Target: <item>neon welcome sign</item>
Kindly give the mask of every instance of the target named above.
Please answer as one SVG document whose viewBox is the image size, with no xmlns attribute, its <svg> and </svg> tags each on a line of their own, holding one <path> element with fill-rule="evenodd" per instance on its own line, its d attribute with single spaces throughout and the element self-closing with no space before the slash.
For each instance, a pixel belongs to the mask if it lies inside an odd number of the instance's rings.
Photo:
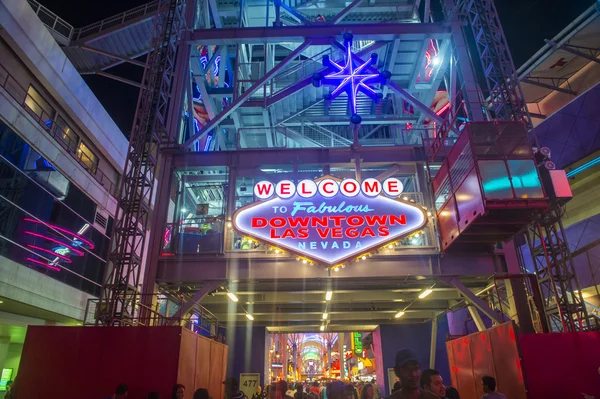
<svg viewBox="0 0 600 399">
<path fill-rule="evenodd" d="M 353 179 L 341 180 L 327 176 L 316 180 L 302 180 L 297 184 L 287 179 L 275 184 L 267 181 L 261 181 L 254 186 L 254 194 L 258 201 L 240 209 L 233 216 L 233 227 L 241 233 L 279 248 L 285 249 L 317 262 L 329 265 L 335 265 L 385 245 L 424 227 L 427 222 L 426 213 L 420 206 L 398 199 L 403 190 L 402 182 L 395 178 L 389 178 L 382 182 L 372 178 L 366 179 L 361 183 Z"/>
</svg>

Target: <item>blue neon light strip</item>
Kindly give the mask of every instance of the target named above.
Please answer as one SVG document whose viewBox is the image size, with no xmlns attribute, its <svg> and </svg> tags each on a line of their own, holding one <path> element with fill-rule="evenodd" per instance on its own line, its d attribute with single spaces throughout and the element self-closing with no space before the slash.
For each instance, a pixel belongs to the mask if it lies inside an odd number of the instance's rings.
<svg viewBox="0 0 600 399">
<path fill-rule="evenodd" d="M 566 173 L 567 178 L 571 178 L 584 171 L 598 164 L 600 164 L 600 157 L 597 157 L 570 171 Z"/>
</svg>

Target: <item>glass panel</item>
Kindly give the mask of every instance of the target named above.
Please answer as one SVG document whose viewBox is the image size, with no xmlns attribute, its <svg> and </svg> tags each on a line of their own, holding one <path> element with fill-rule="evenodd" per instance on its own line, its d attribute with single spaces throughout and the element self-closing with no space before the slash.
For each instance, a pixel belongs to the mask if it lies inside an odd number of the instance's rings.
<svg viewBox="0 0 600 399">
<path fill-rule="evenodd" d="M 513 199 L 513 194 L 511 184 L 508 175 L 505 162 L 500 160 L 480 160 L 478 163 L 480 171 L 484 193 L 486 199 Z"/>
<path fill-rule="evenodd" d="M 187 254 L 196 253 L 221 253 L 224 234 L 224 224 L 228 193 L 228 167 L 198 167 L 175 173 L 175 185 L 177 191 L 169 208 L 168 223 L 166 227 L 163 246 L 164 252 L 174 252 Z"/>
<path fill-rule="evenodd" d="M 88 146 L 81 142 L 78 149 L 77 154 L 78 157 L 89 170 L 94 173 L 97 171 L 98 159 Z"/>
<path fill-rule="evenodd" d="M 71 286 L 97 296 L 100 292 L 109 245 L 109 238 L 94 228 L 91 222 L 82 218 L 53 195 L 49 189 L 43 187 L 5 159 L 0 157 L 0 167 L 2 178 L 13 182 L 10 187 L 0 188 L 0 214 L 2 218 L 0 225 L 0 262 L 6 262 L 6 258 L 47 275 Z"/>
<path fill-rule="evenodd" d="M 64 120 L 64 119 L 59 116 L 56 121 L 56 127 L 55 125 L 57 135 L 56 137 L 63 141 L 63 142 L 67 147 L 70 151 L 75 151 L 77 148 L 77 144 L 79 140 L 79 136 L 72 130 Z"/>
<path fill-rule="evenodd" d="M 517 198 L 543 198 L 544 196 L 537 168 L 532 160 L 509 160 L 508 164 L 514 188 Z"/>
<path fill-rule="evenodd" d="M 50 128 L 55 111 L 50 105 L 40 94 L 33 86 L 29 86 L 25 100 L 25 103 L 32 112 L 32 114 L 38 118 L 40 122 L 44 123 Z"/>
</svg>

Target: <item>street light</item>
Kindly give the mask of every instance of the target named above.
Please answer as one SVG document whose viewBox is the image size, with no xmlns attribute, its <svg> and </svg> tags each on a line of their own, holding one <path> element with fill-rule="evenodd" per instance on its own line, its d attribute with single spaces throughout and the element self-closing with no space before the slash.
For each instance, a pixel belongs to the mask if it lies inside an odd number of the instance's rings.
<svg viewBox="0 0 600 399">
<path fill-rule="evenodd" d="M 237 303 L 239 300 L 235 294 L 233 293 L 228 292 L 227 295 L 232 301 Z"/>
</svg>

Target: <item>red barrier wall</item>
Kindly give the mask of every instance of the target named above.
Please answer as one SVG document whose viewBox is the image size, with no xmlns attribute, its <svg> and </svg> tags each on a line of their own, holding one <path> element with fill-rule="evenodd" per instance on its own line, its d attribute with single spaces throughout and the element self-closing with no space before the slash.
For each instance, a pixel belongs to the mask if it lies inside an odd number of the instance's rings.
<svg viewBox="0 0 600 399">
<path fill-rule="evenodd" d="M 458 389 L 462 399 L 480 399 L 482 395 L 481 376 L 488 375 L 495 377 L 498 384 L 497 391 L 503 393 L 510 399 L 582 399 L 583 393 L 600 398 L 600 332 L 536 334 L 517 334 L 513 323 L 507 323 L 500 326 L 451 341 L 447 342 L 448 357 L 451 371 L 452 385 Z"/>
<path fill-rule="evenodd" d="M 582 392 L 600 399 L 600 377 L 599 373 L 600 361 L 600 332 L 529 334 L 519 336 L 522 357 L 529 393 L 528 398 L 533 399 L 562 398 L 583 398 Z"/>
<path fill-rule="evenodd" d="M 452 385 L 458 389 L 462 399 L 480 399 L 483 394 L 481 379 L 485 374 L 497 379 L 497 391 L 505 394 L 508 399 L 527 399 L 514 327 L 513 323 L 507 323 L 497 327 L 448 342 L 447 347 L 450 365 Z"/>
<path fill-rule="evenodd" d="M 150 391 L 158 391 L 163 398 L 170 398 L 172 386 L 176 383 L 182 383 L 187 386 L 188 396 L 198 387 L 208 388 L 212 398 L 222 398 L 222 382 L 225 378 L 227 347 L 178 327 L 68 327 L 30 326 L 28 329 L 16 384 L 17 399 L 59 398 L 64 399 L 96 398 L 101 399 L 111 397 L 117 384 L 126 383 L 130 388 L 128 399 L 143 399 Z"/>
</svg>

